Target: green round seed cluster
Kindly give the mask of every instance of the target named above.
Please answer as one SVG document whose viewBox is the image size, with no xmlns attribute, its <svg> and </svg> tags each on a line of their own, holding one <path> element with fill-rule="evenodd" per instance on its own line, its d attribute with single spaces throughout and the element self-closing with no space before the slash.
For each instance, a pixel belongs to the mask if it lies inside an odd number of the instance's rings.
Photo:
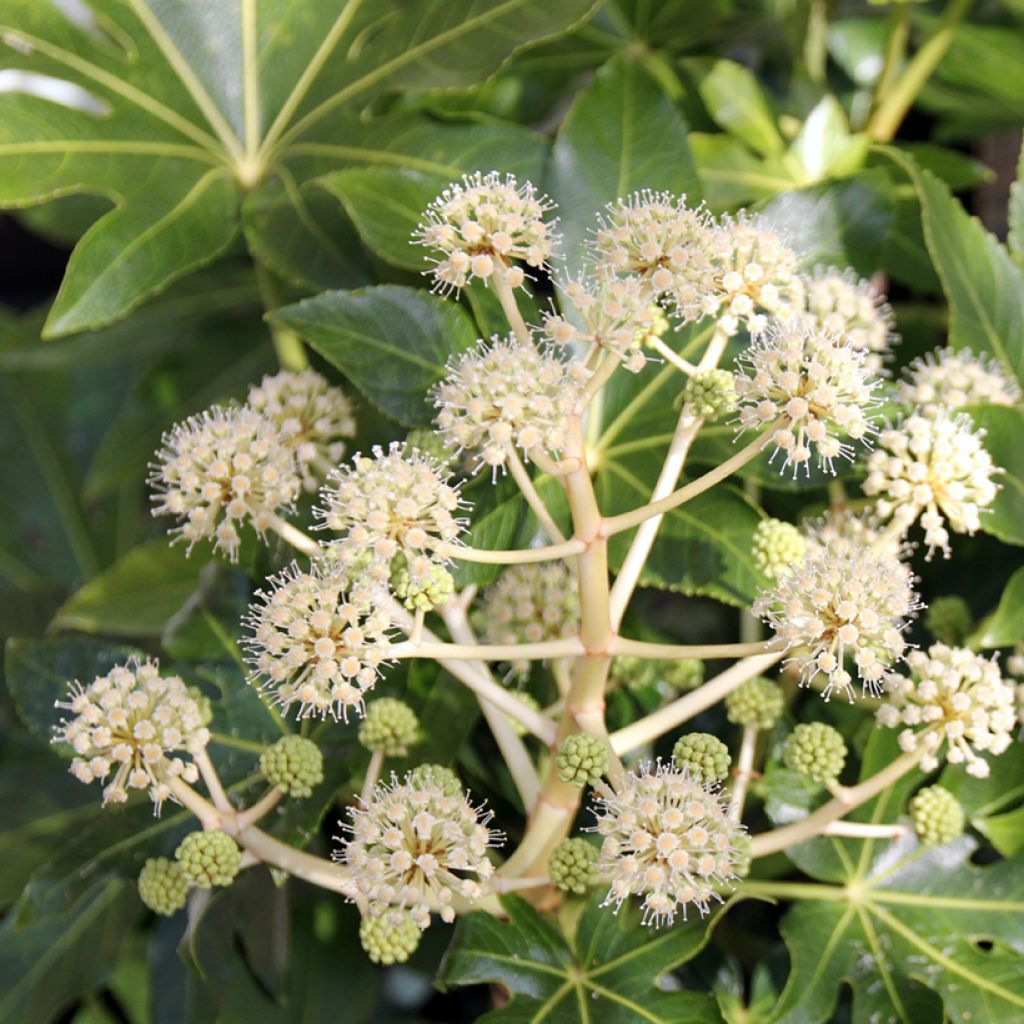
<svg viewBox="0 0 1024 1024">
<path fill-rule="evenodd" d="M 526 691 L 522 690 L 511 690 L 510 693 L 521 703 L 527 707 L 537 711 L 541 709 L 540 703 L 533 695 Z M 520 737 L 528 735 L 528 728 L 516 719 L 507 716 L 514 732 Z"/>
<path fill-rule="evenodd" d="M 692 408 L 695 414 L 709 420 L 717 419 L 735 412 L 738 403 L 733 374 L 721 369 L 715 369 L 703 373 L 699 373 L 689 378 L 683 394 L 684 404 Z"/>
<path fill-rule="evenodd" d="M 928 607 L 924 619 L 924 625 L 938 642 L 951 646 L 960 646 L 973 629 L 973 616 L 967 603 L 958 595 L 947 595 L 935 599 Z"/>
<path fill-rule="evenodd" d="M 138 879 L 138 890 L 141 900 L 149 909 L 158 914 L 168 916 L 173 914 L 186 904 L 189 882 L 179 864 L 164 857 L 147 859 Z"/>
<path fill-rule="evenodd" d="M 832 783 L 841 773 L 846 762 L 847 748 L 842 736 L 835 728 L 824 723 L 798 724 L 787 739 L 784 749 L 784 760 L 787 766 L 821 784 Z"/>
<path fill-rule="evenodd" d="M 761 677 L 750 679 L 728 695 L 725 700 L 727 716 L 729 721 L 734 724 L 763 731 L 773 728 L 783 713 L 784 707 L 784 698 L 782 688 L 771 680 Z"/>
<path fill-rule="evenodd" d="M 197 831 L 188 834 L 177 848 L 175 856 L 180 867 L 186 878 L 202 889 L 209 889 L 215 886 L 228 886 L 233 882 L 239 871 L 241 860 L 241 850 L 233 838 L 222 831 Z"/>
<path fill-rule="evenodd" d="M 395 559 L 392 566 L 391 585 L 395 594 L 410 611 L 430 611 L 445 604 L 454 592 L 454 580 L 451 574 L 444 566 L 432 563 L 427 566 L 424 574 L 411 574 L 404 556 L 399 555 Z"/>
<path fill-rule="evenodd" d="M 691 778 L 704 783 L 713 783 L 720 782 L 726 778 L 731 766 L 731 758 L 727 746 L 712 734 L 695 732 L 682 735 L 676 742 L 672 754 L 673 759 L 678 767 L 687 771 Z"/>
<path fill-rule="evenodd" d="M 676 690 L 690 690 L 695 688 L 703 682 L 704 676 L 704 663 L 698 658 L 681 658 L 659 663 L 659 667 L 661 678 L 667 685 Z"/>
<path fill-rule="evenodd" d="M 406 779 L 408 785 L 414 790 L 420 790 L 433 787 L 439 788 L 446 797 L 453 797 L 462 793 L 462 786 L 461 782 L 453 770 L 445 766 L 432 763 L 425 763 L 417 766 L 408 772 Z"/>
<path fill-rule="evenodd" d="M 296 735 L 289 735 L 282 738 L 263 751 L 260 758 L 260 770 L 270 783 L 296 799 L 310 796 L 313 790 L 323 779 L 323 756 L 314 742 Z"/>
<path fill-rule="evenodd" d="M 359 932 L 361 945 L 371 961 L 378 964 L 389 965 L 406 962 L 419 945 L 422 933 L 420 929 L 408 914 L 391 912 L 387 912 L 378 917 L 366 916 L 362 919 Z"/>
<path fill-rule="evenodd" d="M 599 850 L 582 838 L 567 838 L 559 842 L 554 848 L 548 859 L 548 874 L 553 884 L 562 891 L 582 895 L 591 887 L 600 883 L 600 875 L 597 868 Z"/>
<path fill-rule="evenodd" d="M 643 659 L 635 656 L 623 655 L 614 657 L 611 662 L 609 674 L 610 683 L 631 688 L 640 688 L 654 681 L 657 663 L 650 659 Z"/>
<path fill-rule="evenodd" d="M 419 721 L 413 709 L 401 700 L 385 697 L 368 703 L 364 720 L 361 724 L 358 733 L 359 743 L 372 752 L 379 752 L 391 757 L 404 757 L 420 738 Z"/>
<path fill-rule="evenodd" d="M 963 833 L 965 825 L 965 815 L 962 806 L 950 791 L 939 785 L 935 785 L 920 790 L 910 802 L 909 809 L 913 826 L 923 845 L 927 846 L 944 845 L 951 842 Z"/>
<path fill-rule="evenodd" d="M 575 734 L 565 738 L 559 746 L 556 761 L 561 781 L 583 788 L 587 783 L 594 784 L 608 771 L 609 757 L 607 743 L 601 738 L 585 734 Z"/>
<path fill-rule="evenodd" d="M 760 521 L 754 532 L 752 552 L 755 566 L 771 579 L 778 579 L 786 569 L 803 558 L 806 551 L 806 540 L 795 525 L 776 519 L 769 518 Z"/>
</svg>

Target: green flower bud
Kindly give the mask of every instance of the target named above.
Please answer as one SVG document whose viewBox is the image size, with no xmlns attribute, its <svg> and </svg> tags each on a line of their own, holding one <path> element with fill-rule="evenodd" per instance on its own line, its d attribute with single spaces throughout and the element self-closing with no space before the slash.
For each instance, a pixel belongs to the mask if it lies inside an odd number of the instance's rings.
<svg viewBox="0 0 1024 1024">
<path fill-rule="evenodd" d="M 653 682 L 657 665 L 655 661 L 627 655 L 612 657 L 609 674 L 611 683 L 633 688 L 639 688 Z"/>
<path fill-rule="evenodd" d="M 661 679 L 669 686 L 677 690 L 693 690 L 702 683 L 704 678 L 704 663 L 698 658 L 680 658 L 658 663 Z"/>
<path fill-rule="evenodd" d="M 556 761 L 561 781 L 583 788 L 587 783 L 594 784 L 608 771 L 609 754 L 606 742 L 601 738 L 585 734 L 575 734 L 565 738 L 559 746 Z"/>
<path fill-rule="evenodd" d="M 806 775 L 818 783 L 827 784 L 835 781 L 842 772 L 847 757 L 847 748 L 842 736 L 834 727 L 816 722 L 808 724 L 798 724 L 787 739 L 783 753 L 784 761 L 789 768 Z"/>
<path fill-rule="evenodd" d="M 149 909 L 158 914 L 168 916 L 173 914 L 186 904 L 189 885 L 189 881 L 178 864 L 165 857 L 147 859 L 138 879 L 138 890 L 141 900 Z"/>
<path fill-rule="evenodd" d="M 634 343 L 638 346 L 653 345 L 656 340 L 661 338 L 669 328 L 669 320 L 662 307 L 657 304 L 652 304 L 649 308 L 651 315 L 651 320 L 649 324 L 637 329 L 634 336 Z"/>
<path fill-rule="evenodd" d="M 712 734 L 695 732 L 682 735 L 675 743 L 672 756 L 677 766 L 688 771 L 689 775 L 697 781 L 705 783 L 717 783 L 727 778 L 731 765 L 731 758 L 727 746 Z"/>
<path fill-rule="evenodd" d="M 740 879 L 749 876 L 752 865 L 752 857 L 751 852 L 752 842 L 750 834 L 745 831 L 737 831 L 732 846 L 734 861 L 731 869 Z"/>
<path fill-rule="evenodd" d="M 365 718 L 359 728 L 358 735 L 359 742 L 370 751 L 383 753 L 389 757 L 406 757 L 410 748 L 420 741 L 420 730 L 418 718 L 412 708 L 398 699 L 385 697 L 368 703 Z"/>
<path fill-rule="evenodd" d="M 950 791 L 939 785 L 920 789 L 909 804 L 910 814 L 915 831 L 924 846 L 944 845 L 951 842 L 963 833 L 965 825 L 965 815 L 962 806 Z"/>
<path fill-rule="evenodd" d="M 744 683 L 725 698 L 725 702 L 728 720 L 734 724 L 763 731 L 773 728 L 783 713 L 784 707 L 784 698 L 782 688 L 771 680 L 761 677 L 756 677 Z"/>
<path fill-rule="evenodd" d="M 924 625 L 938 642 L 951 646 L 960 646 L 971 631 L 974 623 L 972 614 L 967 604 L 960 596 L 948 595 L 936 599 L 928 606 L 924 619 Z"/>
<path fill-rule="evenodd" d="M 806 551 L 806 541 L 798 529 L 792 524 L 776 519 L 769 518 L 760 521 L 754 532 L 752 553 L 754 563 L 758 569 L 771 579 L 777 579 L 787 568 L 803 559 Z"/>
<path fill-rule="evenodd" d="M 527 707 L 539 711 L 541 707 L 540 703 L 533 695 L 526 691 L 522 690 L 511 690 L 510 693 L 521 703 Z M 519 736 L 524 736 L 528 734 L 528 729 L 520 722 L 516 719 L 507 716 L 514 732 Z"/>
<path fill-rule="evenodd" d="M 239 871 L 241 859 L 241 850 L 233 838 L 222 831 L 196 831 L 187 835 L 178 846 L 175 856 L 185 877 L 202 889 L 209 889 L 215 886 L 228 886 L 233 882 Z"/>
<path fill-rule="evenodd" d="M 430 763 L 425 763 L 417 766 L 407 773 L 407 782 L 410 787 L 417 790 L 429 787 L 437 787 L 442 790 L 445 796 L 452 797 L 462 793 L 462 783 L 452 769 L 438 764 Z"/>
<path fill-rule="evenodd" d="M 597 868 L 599 852 L 595 846 L 580 838 L 567 838 L 559 842 L 551 852 L 548 862 L 548 874 L 553 884 L 562 891 L 582 895 L 590 888 L 600 883 L 600 875 Z"/>
<path fill-rule="evenodd" d="M 371 961 L 378 964 L 388 965 L 406 962 L 419 945 L 422 933 L 410 915 L 404 913 L 387 911 L 379 917 L 365 916 L 361 921 L 359 934 L 361 944 Z"/>
<path fill-rule="evenodd" d="M 411 567 L 405 556 L 400 553 L 393 559 L 390 584 L 395 594 L 409 610 L 430 611 L 445 604 L 454 592 L 454 579 L 445 567 L 427 558 L 416 559 Z"/>
<path fill-rule="evenodd" d="M 733 374 L 720 368 L 690 376 L 683 393 L 683 402 L 694 410 L 695 414 L 709 420 L 721 418 L 735 412 L 738 405 L 738 398 L 735 387 Z"/>
<path fill-rule="evenodd" d="M 323 758 L 315 743 L 297 735 L 287 735 L 263 751 L 260 758 L 260 770 L 269 782 L 294 798 L 302 798 L 310 796 L 313 790 L 323 779 Z"/>
</svg>

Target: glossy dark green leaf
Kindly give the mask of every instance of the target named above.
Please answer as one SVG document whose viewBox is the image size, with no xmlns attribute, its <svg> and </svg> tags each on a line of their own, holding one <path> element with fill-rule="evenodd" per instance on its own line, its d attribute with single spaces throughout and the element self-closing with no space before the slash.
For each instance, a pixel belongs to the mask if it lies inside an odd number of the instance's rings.
<svg viewBox="0 0 1024 1024">
<path fill-rule="evenodd" d="M 997 608 L 983 620 L 969 640 L 969 645 L 974 648 L 992 648 L 1009 647 L 1024 643 L 1024 568 L 1020 568 L 1011 576 L 1004 589 Z"/>
<path fill-rule="evenodd" d="M 1024 446 L 1020 445 L 1024 432 L 1024 409 L 1017 407 L 995 406 L 972 407 L 970 414 L 976 426 L 985 431 L 984 444 L 995 464 L 1004 470 L 995 479 L 1001 487 L 990 509 L 980 516 L 981 529 L 1007 543 L 1024 545 Z"/>
</svg>

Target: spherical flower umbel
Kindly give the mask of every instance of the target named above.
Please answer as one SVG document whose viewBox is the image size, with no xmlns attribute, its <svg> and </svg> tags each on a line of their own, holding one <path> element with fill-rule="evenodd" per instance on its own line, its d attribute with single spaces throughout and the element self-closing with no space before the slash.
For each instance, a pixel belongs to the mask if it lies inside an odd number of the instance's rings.
<svg viewBox="0 0 1024 1024">
<path fill-rule="evenodd" d="M 788 649 L 794 651 L 789 660 L 800 668 L 802 685 L 807 685 L 821 672 L 828 680 L 823 692 L 826 700 L 837 690 L 854 701 L 853 678 L 845 666 L 846 657 L 852 658 L 864 691 L 878 695 L 891 663 L 902 657 L 907 645 L 902 634 L 908 623 L 908 617 L 920 607 L 914 592 L 912 574 L 904 564 L 883 551 L 870 546 L 831 544 L 787 570 L 773 587 L 754 603 L 754 614 L 768 622 Z"/>
<path fill-rule="evenodd" d="M 365 717 L 359 728 L 358 735 L 359 741 L 366 749 L 393 757 L 406 757 L 410 749 L 421 740 L 421 732 L 418 718 L 412 708 L 402 700 L 386 697 L 372 701 L 367 705 Z"/>
<path fill-rule="evenodd" d="M 992 477 L 999 472 L 982 442 L 984 431 L 975 431 L 966 415 L 926 417 L 914 414 L 896 427 L 885 430 L 879 435 L 878 448 L 869 456 L 863 490 L 867 495 L 876 497 L 875 512 L 883 519 L 892 518 L 898 527 L 906 531 L 920 517 L 929 558 L 937 547 L 950 557 L 949 532 L 973 534 L 979 529 L 981 512 L 994 501 L 998 488 Z"/>
<path fill-rule="evenodd" d="M 289 446 L 294 449 L 306 491 L 316 491 L 318 478 L 327 474 L 342 458 L 346 450 L 345 439 L 355 436 L 356 426 L 350 399 L 340 388 L 330 385 L 326 378 L 314 370 L 306 369 L 300 372 L 284 371 L 264 377 L 259 385 L 250 388 L 246 403 L 272 420 Z"/>
<path fill-rule="evenodd" d="M 147 859 L 138 877 L 138 890 L 140 898 L 147 908 L 160 915 L 170 916 L 186 905 L 189 887 L 189 881 L 178 863 L 163 857 Z"/>
<path fill-rule="evenodd" d="M 727 717 L 730 722 L 748 728 L 764 731 L 772 729 L 781 717 L 785 707 L 785 700 L 781 687 L 771 680 L 761 677 L 756 677 L 747 681 L 727 695 L 725 699 Z"/>
<path fill-rule="evenodd" d="M 272 421 L 266 416 L 247 406 L 228 408 L 214 407 L 177 425 L 165 434 L 150 473 L 154 516 L 173 516 L 182 523 L 170 532 L 190 550 L 198 540 L 212 539 L 215 548 L 237 562 L 241 539 L 238 529 L 247 521 L 262 535 L 279 513 L 289 510 L 302 488 L 294 451 Z"/>
<path fill-rule="evenodd" d="M 318 747 L 310 740 L 294 734 L 283 737 L 264 750 L 260 757 L 259 767 L 268 782 L 294 798 L 304 798 L 311 795 L 314 788 L 323 781 L 323 757 Z"/>
<path fill-rule="evenodd" d="M 312 715 L 346 719 L 350 711 L 362 712 L 365 693 L 373 687 L 388 656 L 390 619 L 372 593 L 348 590 L 346 578 L 335 569 L 315 562 L 304 572 L 294 563 L 276 576 L 269 578 L 270 589 L 257 591 L 257 598 L 243 622 L 252 633 L 242 640 L 252 672 L 250 681 L 258 684 L 286 709 L 297 703 L 300 717 Z"/>
<path fill-rule="evenodd" d="M 479 173 L 464 176 L 461 183 L 454 183 L 429 205 L 413 238 L 439 255 L 431 272 L 437 289 L 445 292 L 458 291 L 474 278 L 488 283 L 497 272 L 504 273 L 511 287 L 519 287 L 525 278 L 522 269 L 512 265 L 517 260 L 535 270 L 547 265 L 558 237 L 554 230 L 558 219 L 547 216 L 555 206 L 528 181 L 520 185 L 514 176 L 491 172 L 486 175 Z"/>
<path fill-rule="evenodd" d="M 69 770 L 80 782 L 104 781 L 103 804 L 124 803 L 131 789 L 147 790 L 157 812 L 171 793 L 167 781 L 178 777 L 189 783 L 198 780 L 197 766 L 179 755 L 198 755 L 210 741 L 202 710 L 179 676 L 161 677 L 157 661 L 131 661 L 95 679 L 87 686 L 72 682 L 68 701 L 57 701 L 55 706 L 72 713 L 54 729 L 54 742 L 69 743 L 75 754 Z"/>
<path fill-rule="evenodd" d="M 401 911 L 389 911 L 375 917 L 368 915 L 362 918 L 359 931 L 361 945 L 371 961 L 385 966 L 406 962 L 419 945 L 423 933 L 409 914 Z"/>
<path fill-rule="evenodd" d="M 558 747 L 556 763 L 561 781 L 583 788 L 588 784 L 595 784 L 607 773 L 609 765 L 609 751 L 606 741 L 600 737 L 584 734 L 574 734 L 565 738 Z"/>
<path fill-rule="evenodd" d="M 203 889 L 210 889 L 216 886 L 228 886 L 233 882 L 241 867 L 241 851 L 235 840 L 222 830 L 192 832 L 185 836 L 175 852 L 178 865 L 187 879 Z"/>
<path fill-rule="evenodd" d="M 480 463 L 495 467 L 505 465 L 510 448 L 519 448 L 528 454 L 534 448 L 557 458 L 567 443 L 569 418 L 581 415 L 585 406 L 584 386 L 589 375 L 582 363 L 566 361 L 532 344 L 521 343 L 512 336 L 503 339 L 496 336 L 448 362 L 448 375 L 434 388 L 433 397 L 438 413 L 436 420 L 440 432 L 453 447 L 474 453 Z"/>
<path fill-rule="evenodd" d="M 734 375 L 726 370 L 718 368 L 694 374 L 688 378 L 682 397 L 683 403 L 691 409 L 694 414 L 708 420 L 714 420 L 735 413 L 738 403 Z"/>
<path fill-rule="evenodd" d="M 948 348 L 941 348 L 915 360 L 907 367 L 898 388 L 898 397 L 925 416 L 934 416 L 976 404 L 1014 405 L 1021 401 L 1021 390 L 1016 381 L 1009 377 L 995 359 L 977 355 L 969 349 L 955 350 Z"/>
<path fill-rule="evenodd" d="M 858 279 L 851 271 L 840 273 L 827 269 L 806 280 L 806 312 L 816 327 L 848 340 L 854 348 L 865 352 L 865 363 L 873 372 L 880 372 L 894 342 L 898 340 L 894 332 L 895 320 L 892 310 L 882 297 L 873 290 L 870 282 Z"/>
<path fill-rule="evenodd" d="M 567 838 L 560 841 L 553 849 L 548 860 L 548 873 L 553 884 L 561 891 L 583 896 L 589 888 L 599 884 L 600 876 L 597 866 L 600 854 L 596 846 L 581 838 Z"/>
<path fill-rule="evenodd" d="M 604 785 L 595 791 L 597 820 L 594 830 L 603 837 L 598 868 L 612 882 L 605 902 L 620 906 L 631 894 L 642 895 L 643 923 L 671 924 L 680 908 L 684 916 L 692 905 L 706 916 L 711 900 L 720 899 L 719 889 L 727 886 L 734 875 L 733 866 L 737 859 L 736 842 L 743 826 L 727 818 L 718 789 L 700 783 L 685 771 L 660 763 L 652 774 L 648 765 L 641 765 L 639 774 L 627 771 L 616 779 L 616 792 Z"/>
<path fill-rule="evenodd" d="M 914 829 L 924 846 L 946 845 L 963 834 L 965 823 L 965 815 L 963 807 L 952 793 L 940 785 L 936 785 L 920 789 L 910 802 L 908 809 Z"/>
<path fill-rule="evenodd" d="M 717 783 L 722 781 L 728 776 L 732 761 L 728 748 L 720 739 L 709 733 L 692 732 L 680 736 L 673 747 L 672 758 L 678 768 L 685 769 L 692 778 L 699 782 L 708 783 Z"/>
<path fill-rule="evenodd" d="M 806 550 L 806 541 L 798 528 L 790 523 L 768 517 L 759 522 L 754 533 L 752 550 L 754 565 L 770 579 L 776 579 L 789 567 L 803 558 Z"/>
<path fill-rule="evenodd" d="M 368 902 L 370 915 L 379 915 L 394 907 L 405 909 L 421 929 L 428 927 L 430 911 L 437 911 L 446 922 L 454 920 L 453 898 L 460 897 L 472 903 L 481 896 L 494 868 L 487 856 L 488 849 L 500 844 L 503 835 L 488 827 L 492 814 L 472 805 L 464 794 L 432 784 L 416 784 L 408 774 L 402 783 L 393 774 L 389 783 L 378 784 L 366 804 L 348 809 L 352 824 L 345 827 L 350 836 L 336 858 L 352 869 L 355 886 Z"/>
<path fill-rule="evenodd" d="M 795 474 L 799 466 L 808 464 L 814 448 L 821 466 L 833 473 L 833 460 L 838 457 L 852 458 L 855 448 L 841 439 L 845 436 L 864 443 L 872 430 L 868 413 L 875 404 L 874 392 L 880 383 L 866 367 L 864 353 L 854 348 L 849 341 L 796 320 L 773 323 L 755 338 L 750 347 L 740 355 L 735 383 L 740 405 L 739 421 L 743 429 L 761 430 L 782 419 L 770 440 L 784 456 L 783 469 L 793 464 Z"/>
<path fill-rule="evenodd" d="M 834 783 L 844 768 L 847 755 L 847 748 L 842 736 L 834 727 L 822 722 L 799 723 L 787 738 L 783 751 L 783 758 L 789 768 L 807 776 L 816 782 L 828 785 Z"/>
<path fill-rule="evenodd" d="M 886 703 L 876 713 L 877 722 L 885 727 L 900 728 L 899 743 L 904 751 L 923 750 L 921 769 L 927 772 L 938 768 L 940 751 L 945 743 L 945 761 L 954 764 L 966 764 L 967 773 L 978 778 L 987 778 L 991 769 L 981 754 L 999 755 L 1009 747 L 1017 721 L 1015 687 L 1002 678 L 997 662 L 963 649 L 939 643 L 925 651 L 911 651 L 906 660 L 912 676 L 899 678 L 891 685 Z"/>
</svg>

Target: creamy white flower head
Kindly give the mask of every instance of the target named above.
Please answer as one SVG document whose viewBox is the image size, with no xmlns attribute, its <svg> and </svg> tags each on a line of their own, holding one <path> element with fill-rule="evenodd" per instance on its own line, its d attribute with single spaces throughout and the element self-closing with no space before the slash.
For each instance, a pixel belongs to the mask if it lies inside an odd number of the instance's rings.
<svg viewBox="0 0 1024 1024">
<path fill-rule="evenodd" d="M 929 559 L 936 548 L 941 548 L 947 558 L 950 553 L 949 532 L 973 534 L 980 527 L 980 513 L 995 500 L 998 488 L 992 477 L 999 472 L 982 442 L 984 432 L 974 430 L 971 420 L 965 415 L 941 414 L 935 417 L 913 415 L 894 428 L 887 429 L 879 435 L 878 446 L 867 461 L 868 474 L 863 485 L 864 494 L 876 497 L 875 512 L 883 519 L 892 518 L 904 532 L 920 517 Z"/>
<path fill-rule="evenodd" d="M 807 312 L 817 327 L 847 339 L 854 348 L 865 351 L 865 364 L 876 373 L 881 372 L 884 362 L 890 357 L 892 345 L 899 339 L 894 331 L 895 320 L 892 310 L 883 297 L 874 291 L 869 281 L 858 279 L 852 271 L 840 272 L 824 270 L 805 280 Z"/>
<path fill-rule="evenodd" d="M 710 218 L 703 207 L 691 208 L 686 205 L 686 196 L 643 190 L 608 204 L 589 246 L 594 261 L 601 272 L 636 276 L 648 286 L 651 299 L 661 296 L 670 297 L 686 291 L 695 273 L 701 272 L 707 266 Z"/>
<path fill-rule="evenodd" d="M 901 536 L 882 529 L 879 520 L 870 513 L 855 514 L 847 508 L 832 508 L 821 517 L 804 521 L 801 525 L 801 532 L 805 541 L 807 554 L 818 557 L 829 547 L 845 554 L 856 548 L 873 547 L 898 560 L 908 558 L 912 552 L 912 546 Z"/>
<path fill-rule="evenodd" d="M 186 541 L 189 552 L 200 539 L 212 539 L 215 547 L 236 562 L 241 541 L 239 528 L 247 521 L 262 535 L 277 514 L 288 511 L 302 488 L 293 451 L 269 418 L 247 406 L 224 408 L 215 406 L 178 424 L 164 435 L 148 480 L 153 489 L 153 516 L 173 516 L 182 523 L 171 531 L 175 539 Z"/>
<path fill-rule="evenodd" d="M 348 590 L 346 577 L 335 568 L 315 563 L 305 572 L 294 563 L 269 580 L 270 589 L 258 591 L 243 623 L 252 633 L 242 640 L 252 672 L 250 680 L 286 709 L 298 704 L 298 717 L 317 716 L 347 719 L 350 710 L 363 715 L 365 693 L 372 689 L 388 657 L 390 620 L 372 591 Z"/>
<path fill-rule="evenodd" d="M 900 747 L 905 751 L 924 750 L 921 769 L 927 772 L 938 769 L 942 745 L 946 742 L 945 759 L 948 763 L 965 764 L 969 775 L 985 779 L 990 773 L 989 763 L 979 754 L 999 755 L 1009 747 L 1017 721 L 1015 687 L 1001 676 L 997 662 L 964 649 L 935 643 L 927 652 L 913 650 L 906 659 L 912 677 L 898 677 L 892 684 L 885 704 L 875 714 L 880 725 L 895 728 L 904 727 L 899 736 Z"/>
<path fill-rule="evenodd" d="M 785 323 L 773 321 L 740 356 L 734 385 L 740 401 L 739 421 L 743 429 L 762 429 L 783 417 L 787 422 L 777 428 L 771 439 L 784 456 L 783 467 L 807 465 L 815 451 L 821 466 L 834 473 L 833 460 L 837 457 L 852 459 L 855 448 L 841 439 L 843 435 L 863 443 L 873 431 L 868 414 L 876 403 L 874 393 L 880 382 L 865 365 L 865 355 L 847 340 L 797 319 Z"/>
<path fill-rule="evenodd" d="M 510 566 L 484 594 L 479 614 L 475 618 L 484 642 L 501 645 L 531 643 L 564 638 L 575 634 L 579 627 L 579 599 L 576 579 L 565 563 L 559 562 L 533 563 Z M 511 662 L 512 673 L 522 678 L 529 675 L 531 662 L 527 660 Z"/>
<path fill-rule="evenodd" d="M 273 420 L 288 444 L 294 449 L 305 489 L 313 492 L 318 485 L 317 481 L 339 462 L 346 450 L 345 439 L 355 436 L 356 428 L 350 399 L 340 388 L 330 385 L 326 378 L 314 370 L 307 369 L 300 372 L 284 371 L 264 377 L 259 385 L 250 388 L 246 404 Z"/>
<path fill-rule="evenodd" d="M 756 217 L 749 218 L 741 214 L 737 219 L 726 216 L 710 235 L 706 251 L 710 253 L 709 263 L 692 282 L 693 287 L 677 296 L 681 309 L 695 319 L 702 315 L 714 316 L 724 331 L 732 336 L 744 325 L 751 333 L 764 331 L 770 316 L 786 321 L 797 316 L 804 310 L 804 284 L 798 272 L 798 256 L 775 231 L 768 228 Z"/>
<path fill-rule="evenodd" d="M 921 607 L 915 596 L 911 571 L 883 548 L 834 541 L 815 551 L 782 575 L 775 585 L 754 603 L 753 613 L 770 624 L 777 636 L 794 653 L 789 660 L 801 670 L 801 685 L 808 685 L 820 672 L 828 679 L 823 694 L 828 701 L 835 690 L 854 700 L 854 680 L 844 663 L 851 657 L 865 693 L 879 694 L 890 666 L 903 656 L 908 644 L 902 635 L 911 615 Z"/>
<path fill-rule="evenodd" d="M 377 916 L 393 906 L 406 909 L 422 930 L 429 926 L 431 911 L 439 912 L 444 921 L 451 924 L 456 914 L 452 903 L 456 896 L 473 903 L 483 894 L 494 869 L 487 855 L 489 849 L 503 844 L 503 834 L 488 827 L 494 813 L 473 805 L 461 789 L 453 794 L 451 787 L 417 782 L 410 772 L 401 783 L 393 773 L 389 783 L 380 783 L 364 805 L 347 809 L 352 824 L 344 826 L 349 837 L 335 859 L 350 867 L 358 892 L 367 899 L 371 915 Z"/>
<path fill-rule="evenodd" d="M 645 339 L 660 328 L 661 309 L 652 303 L 651 292 L 646 283 L 636 276 L 617 277 L 599 270 L 591 280 L 570 280 L 559 286 L 565 298 L 578 312 L 583 327 L 577 327 L 570 319 L 553 312 L 543 316 L 543 330 L 552 343 L 561 346 L 577 343 L 596 345 L 618 357 L 630 372 L 639 372 L 647 363 L 642 349 Z"/>
<path fill-rule="evenodd" d="M 521 268 L 513 265 L 513 261 L 519 261 L 534 269 L 546 268 L 558 237 L 554 230 L 558 219 L 547 216 L 554 206 L 548 198 L 539 194 L 530 182 L 519 184 L 514 176 L 477 172 L 448 187 L 427 209 L 414 237 L 420 244 L 440 254 L 431 272 L 437 288 L 443 291 L 456 291 L 474 279 L 488 282 L 498 270 L 504 272 L 511 287 L 521 287 L 525 275 Z"/>
<path fill-rule="evenodd" d="M 173 798 L 167 781 L 176 777 L 192 783 L 199 779 L 196 765 L 175 754 L 199 755 L 209 742 L 206 713 L 179 676 L 160 676 L 157 661 L 131 661 L 97 678 L 85 688 L 76 681 L 70 685 L 69 700 L 56 702 L 55 706 L 72 713 L 74 717 L 62 719 L 54 731 L 54 742 L 70 744 L 75 754 L 69 770 L 80 782 L 104 781 L 103 804 L 126 802 L 130 789 L 146 789 L 158 814 L 165 799 Z"/>
<path fill-rule="evenodd" d="M 727 886 L 734 877 L 733 866 L 739 859 L 736 845 L 744 827 L 728 819 L 718 788 L 697 782 L 688 772 L 660 762 L 652 774 L 649 764 L 641 764 L 638 772 L 622 772 L 616 779 L 616 792 L 601 782 L 594 792 L 596 824 L 593 830 L 603 837 L 598 868 L 611 884 L 605 903 L 620 906 L 631 895 L 642 895 L 643 923 L 670 924 L 681 909 L 684 919 L 691 905 L 706 916 L 711 900 L 722 900 L 717 889 Z"/>
<path fill-rule="evenodd" d="M 449 361 L 447 377 L 433 389 L 438 429 L 452 447 L 473 451 L 481 463 L 495 467 L 504 465 L 510 447 L 518 447 L 527 453 L 534 448 L 557 457 L 566 445 L 569 417 L 581 415 L 585 407 L 584 387 L 589 373 L 580 362 L 567 362 L 531 344 L 521 344 L 513 336 L 503 339 L 496 336 L 489 343 L 481 341 L 475 348 Z"/>
<path fill-rule="evenodd" d="M 903 379 L 898 386 L 898 397 L 906 403 L 917 407 L 916 411 L 925 416 L 934 416 L 975 404 L 1014 405 L 1021 401 L 1021 390 L 1017 382 L 1009 377 L 995 359 L 977 355 L 969 349 L 954 350 L 950 348 L 941 348 L 915 360 L 906 368 Z"/>
<path fill-rule="evenodd" d="M 410 565 L 419 564 L 441 544 L 455 542 L 466 524 L 457 514 L 464 504 L 447 468 L 416 449 L 395 441 L 386 451 L 377 445 L 369 456 L 357 453 L 348 464 L 334 469 L 321 493 L 322 506 L 314 508 L 314 514 L 320 521 L 316 529 L 331 530 L 342 535 L 330 545 L 330 557 L 357 582 L 372 582 L 384 587 L 390 578 L 395 557 L 402 554 Z"/>
</svg>

